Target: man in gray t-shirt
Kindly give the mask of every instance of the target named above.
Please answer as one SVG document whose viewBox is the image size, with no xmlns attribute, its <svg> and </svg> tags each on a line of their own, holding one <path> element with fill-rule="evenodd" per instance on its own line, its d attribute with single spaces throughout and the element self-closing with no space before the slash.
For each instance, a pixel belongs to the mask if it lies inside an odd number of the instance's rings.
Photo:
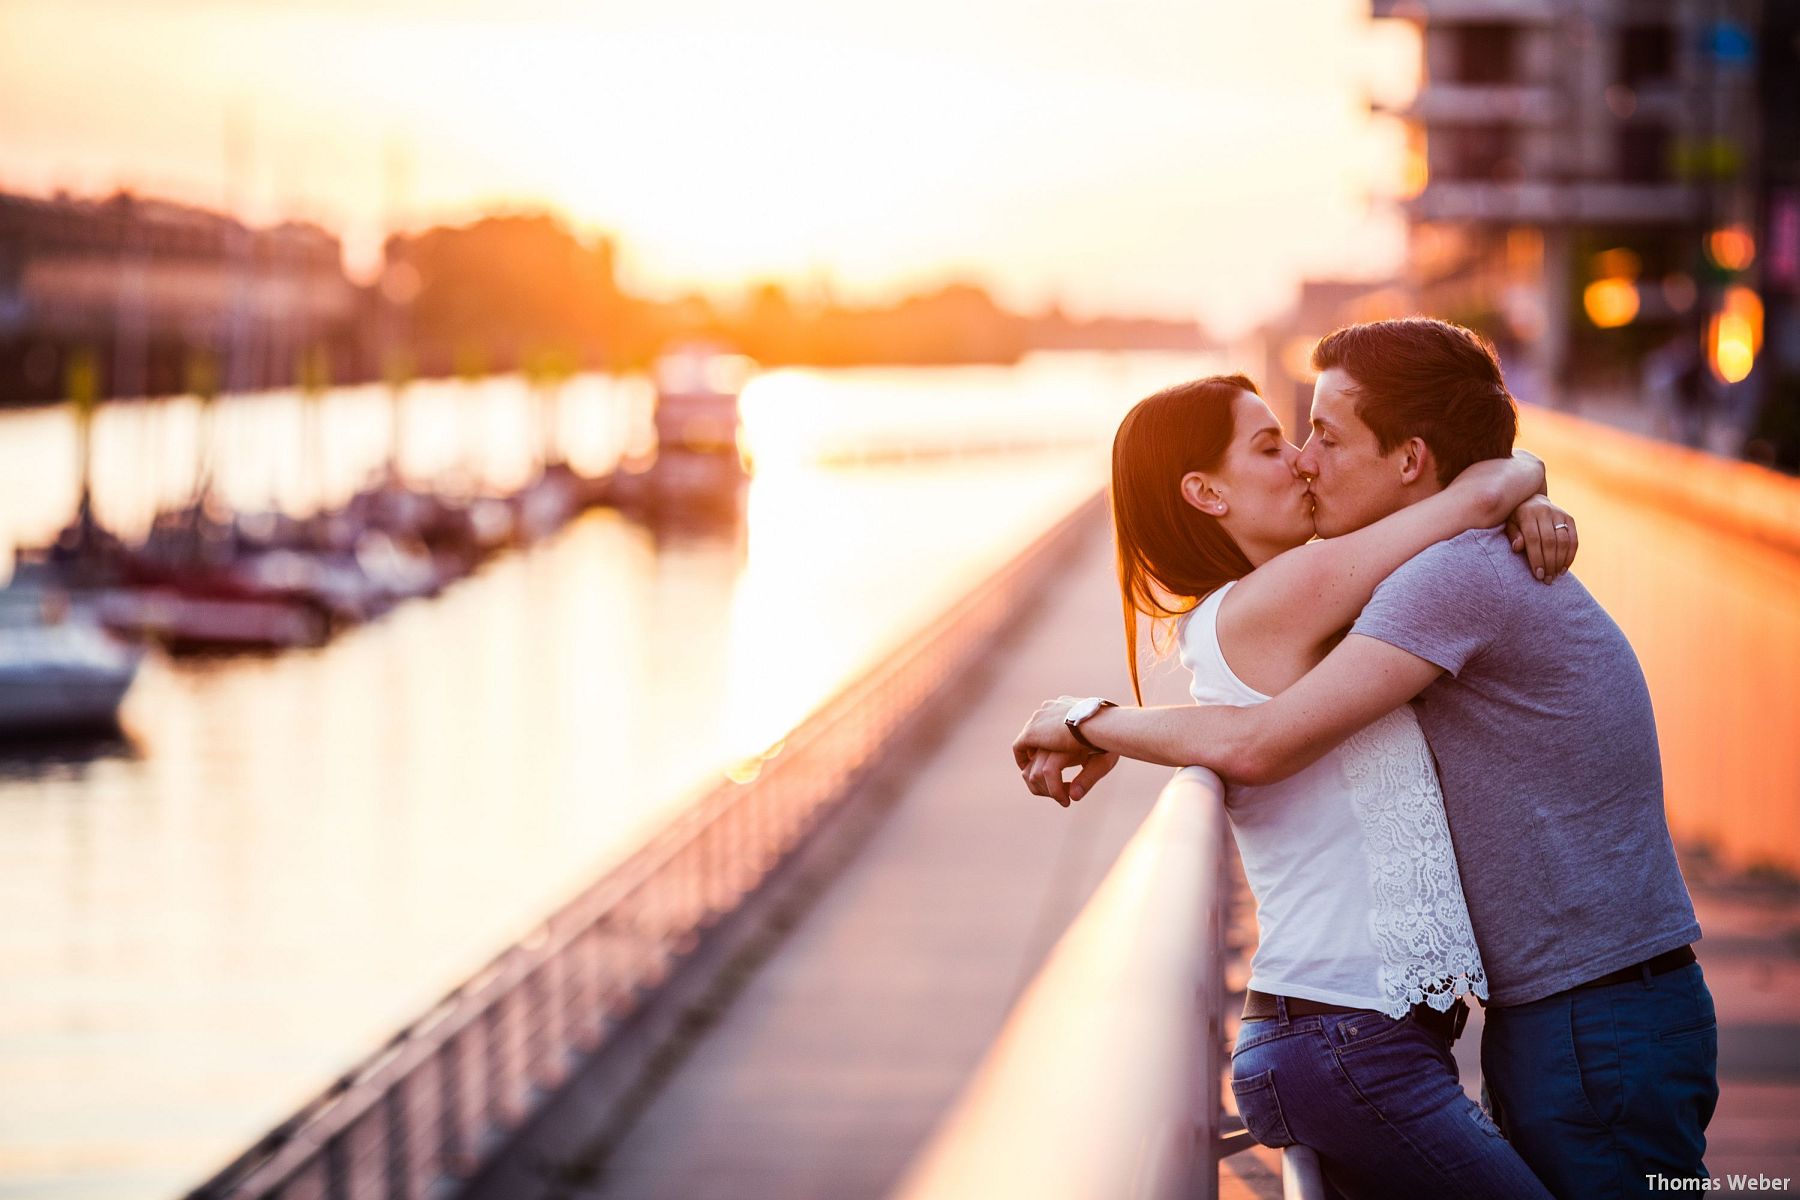
<svg viewBox="0 0 1800 1200">
<path fill-rule="evenodd" d="M 1663 815 L 1660 763 L 1650 699 L 1635 656 L 1619 628 L 1572 574 L 1540 584 L 1500 530 L 1480 530 L 1440 543 L 1419 554 L 1380 585 L 1351 632 L 1404 652 L 1441 673 L 1418 696 L 1415 709 L 1436 759 L 1468 906 L 1490 982 L 1490 1004 L 1527 1004 L 1691 943 L 1700 934 Z"/>
<path fill-rule="evenodd" d="M 1481 1057 L 1498 1125 L 1551 1192 L 1565 1199 L 1648 1194 L 1653 1180 L 1703 1177 L 1704 1131 L 1717 1098 L 1713 1003 L 1689 944 L 1700 935 L 1664 817 L 1659 751 L 1650 700 L 1636 657 L 1618 627 L 1573 576 L 1535 575 L 1499 530 L 1477 530 L 1429 548 L 1383 581 L 1349 634 L 1312 672 L 1266 703 L 1239 708 L 1192 706 L 1132 710 L 1088 705 L 1074 715 L 1058 702 L 1042 707 L 1015 745 L 1067 754 L 1078 748 L 1062 725 L 1074 718 L 1095 746 L 1152 762 L 1202 764 L 1241 784 L 1284 779 L 1393 708 L 1413 701 L 1438 764 L 1450 830 L 1490 989 Z M 1319 536 L 1348 533 L 1437 492 L 1469 463 L 1511 452 L 1517 417 L 1491 346 L 1465 328 L 1415 317 L 1343 328 L 1316 347 L 1312 431 L 1297 466 L 1310 479 Z M 1068 790 L 1075 800 L 1110 768 L 1112 754 L 1094 757 Z M 1574 541 L 1574 531 L 1560 521 L 1544 533 Z"/>
</svg>

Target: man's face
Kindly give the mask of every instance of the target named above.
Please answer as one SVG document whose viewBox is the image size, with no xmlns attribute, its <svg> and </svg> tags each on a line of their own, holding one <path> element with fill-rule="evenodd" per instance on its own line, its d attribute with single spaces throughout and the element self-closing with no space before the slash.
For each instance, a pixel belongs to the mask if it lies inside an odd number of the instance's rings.
<svg viewBox="0 0 1800 1200">
<path fill-rule="evenodd" d="M 1311 410 L 1311 433 L 1299 456 L 1296 469 L 1311 480 L 1317 535 L 1331 537 L 1354 531 L 1403 507 L 1410 498 L 1402 484 L 1401 461 L 1405 451 L 1403 446 L 1384 456 L 1375 433 L 1357 416 L 1352 378 L 1339 368 L 1331 368 L 1317 378 Z"/>
</svg>

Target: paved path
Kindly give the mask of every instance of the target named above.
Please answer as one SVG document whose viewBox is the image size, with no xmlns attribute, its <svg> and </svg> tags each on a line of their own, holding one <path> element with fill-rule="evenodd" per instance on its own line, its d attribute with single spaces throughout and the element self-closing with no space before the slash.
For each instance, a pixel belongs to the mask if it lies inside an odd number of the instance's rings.
<svg viewBox="0 0 1800 1200">
<path fill-rule="evenodd" d="M 1779 884 L 1736 885 L 1689 871 L 1704 939 L 1696 946 L 1720 1017 L 1720 1102 L 1708 1135 L 1707 1167 L 1716 1175 L 1759 1174 L 1791 1180 L 1786 1191 L 1800 1190 L 1800 890 Z"/>
</svg>

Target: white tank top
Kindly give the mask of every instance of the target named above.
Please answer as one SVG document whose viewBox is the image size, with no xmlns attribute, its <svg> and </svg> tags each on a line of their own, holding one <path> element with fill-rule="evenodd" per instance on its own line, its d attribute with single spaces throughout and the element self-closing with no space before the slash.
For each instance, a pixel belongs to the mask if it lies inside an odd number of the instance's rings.
<svg viewBox="0 0 1800 1200">
<path fill-rule="evenodd" d="M 1258 991 L 1377 1011 L 1398 1019 L 1415 1003 L 1446 1011 L 1461 995 L 1487 996 L 1487 985 L 1468 916 L 1431 754 L 1410 707 L 1402 705 L 1357 733 L 1303 771 L 1266 787 L 1227 784 L 1227 814 L 1257 908 L 1259 939 L 1248 986 Z M 1218 646 L 1217 615 L 1230 583 L 1215 590 L 1184 618 L 1179 632 L 1180 662 L 1193 673 L 1192 696 L 1200 704 L 1246 706 L 1270 699 L 1237 678 Z"/>
</svg>

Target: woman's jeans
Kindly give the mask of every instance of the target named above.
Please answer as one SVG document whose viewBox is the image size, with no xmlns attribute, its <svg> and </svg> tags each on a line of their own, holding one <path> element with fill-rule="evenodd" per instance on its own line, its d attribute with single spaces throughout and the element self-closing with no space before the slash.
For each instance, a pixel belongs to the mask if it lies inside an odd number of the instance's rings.
<svg viewBox="0 0 1800 1200">
<path fill-rule="evenodd" d="M 1689 1180 L 1703 1176 L 1704 1131 L 1716 1105 L 1717 1026 L 1712 998 L 1697 963 L 1641 980 L 1563 992 L 1528 1004 L 1487 1008 L 1482 1053 L 1483 1071 L 1494 1110 L 1508 1136 L 1556 1196 L 1569 1200 L 1605 1200 L 1654 1194 L 1652 1175 Z"/>
<path fill-rule="evenodd" d="M 1276 1018 L 1243 1022 L 1233 1055 L 1232 1088 L 1247 1129 L 1260 1144 L 1277 1147 L 1298 1143 L 1317 1151 L 1327 1181 L 1345 1197 L 1396 1200 L 1418 1197 L 1434 1200 L 1549 1200 L 1549 1194 L 1483 1111 L 1462 1089 L 1448 1043 L 1407 1016 L 1397 1021 L 1373 1012 L 1288 1017 L 1284 1001 Z"/>
</svg>

